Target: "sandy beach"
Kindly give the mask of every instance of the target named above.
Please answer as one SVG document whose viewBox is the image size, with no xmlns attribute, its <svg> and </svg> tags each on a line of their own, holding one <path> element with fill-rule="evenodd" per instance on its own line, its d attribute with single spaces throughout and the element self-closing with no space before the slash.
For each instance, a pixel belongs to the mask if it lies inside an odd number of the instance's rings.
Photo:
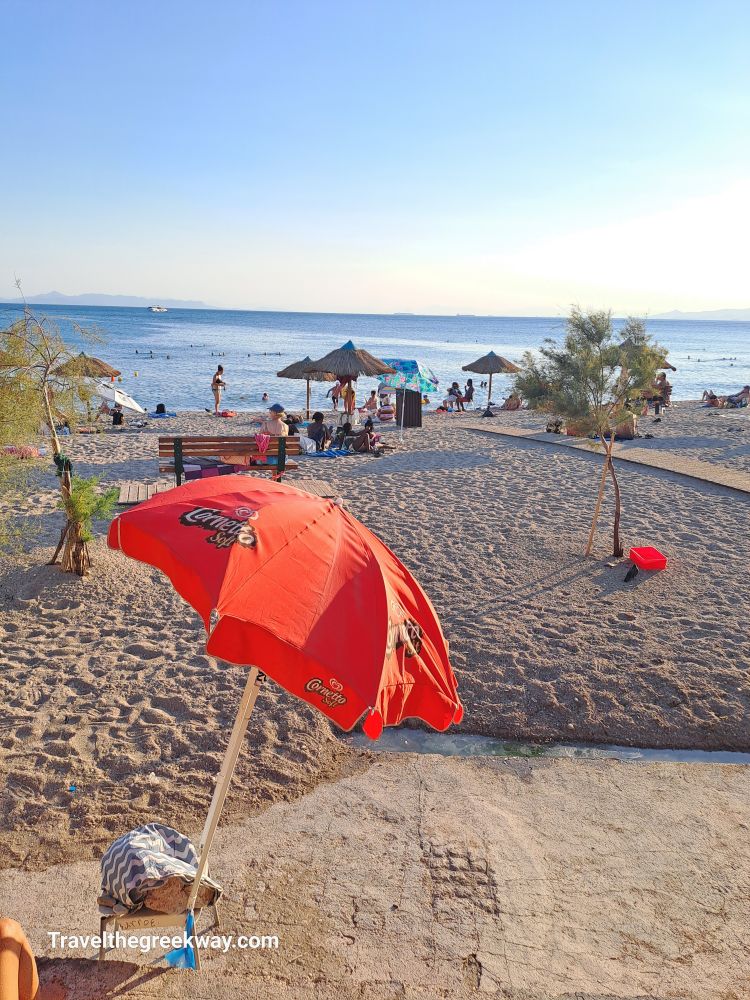
<svg viewBox="0 0 750 1000">
<path fill-rule="evenodd" d="M 461 996 L 487 993 L 522 1000 L 570 997 L 712 997 L 737 1000 L 750 994 L 747 896 L 750 771 L 720 765 L 539 763 L 380 756 L 346 747 L 320 715 L 269 683 L 254 717 L 224 816 L 215 869 L 230 887 L 227 906 L 232 923 L 283 921 L 287 940 L 278 956 L 211 957 L 211 987 L 172 972 L 127 988 L 128 996 L 262 996 Z M 625 545 L 653 544 L 669 555 L 668 569 L 623 583 L 628 560 L 612 560 L 609 498 L 591 559 L 582 557 L 602 463 L 596 453 L 468 429 L 479 416 L 428 416 L 425 428 L 387 434 L 394 448 L 385 458 L 302 459 L 296 475 L 329 481 L 354 514 L 383 538 L 423 583 L 444 624 L 466 712 L 460 731 L 502 738 L 750 751 L 750 702 L 747 569 L 750 559 L 750 494 L 648 466 L 620 462 Z M 157 572 L 107 550 L 101 536 L 92 545 L 93 573 L 82 581 L 45 565 L 61 530 L 54 475 L 40 472 L 14 508 L 34 533 L 0 575 L 0 809 L 2 813 L 0 907 L 30 925 L 39 954 L 53 956 L 41 933 L 54 913 L 69 926 L 94 923 L 99 855 L 111 840 L 137 824 L 157 818 L 197 835 L 242 687 L 244 670 L 206 657 L 201 622 Z M 750 472 L 749 411 L 716 413 L 687 402 L 675 405 L 637 446 L 739 472 Z M 157 435 L 214 432 L 214 419 L 203 413 L 183 413 L 144 429 L 66 439 L 76 472 L 113 484 L 158 479 Z M 56 956 L 42 970 L 71 996 L 119 995 L 137 967 L 112 960 L 103 982 L 90 962 Z M 543 430 L 539 417 L 521 413 L 496 416 L 495 428 Z M 222 425 L 222 433 L 248 433 L 252 418 L 245 414 Z M 77 892 L 65 913 L 56 900 L 72 884 Z M 403 952 L 404 921 L 417 929 Z"/>
</svg>

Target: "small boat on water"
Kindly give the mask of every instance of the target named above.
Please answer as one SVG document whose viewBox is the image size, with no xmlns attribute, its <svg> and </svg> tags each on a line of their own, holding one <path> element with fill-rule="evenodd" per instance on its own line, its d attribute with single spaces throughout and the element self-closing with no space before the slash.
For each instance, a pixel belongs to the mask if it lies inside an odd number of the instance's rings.
<svg viewBox="0 0 750 1000">
<path fill-rule="evenodd" d="M 153 313 L 165 313 L 169 310 L 167 308 L 160 305 L 152 305 L 148 307 L 149 311 Z"/>
</svg>

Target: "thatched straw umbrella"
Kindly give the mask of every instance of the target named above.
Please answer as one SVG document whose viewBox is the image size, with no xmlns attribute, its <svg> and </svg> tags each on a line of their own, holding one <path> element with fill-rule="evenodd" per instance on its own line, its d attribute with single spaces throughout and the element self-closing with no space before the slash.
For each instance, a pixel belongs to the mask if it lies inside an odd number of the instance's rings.
<svg viewBox="0 0 750 1000">
<path fill-rule="evenodd" d="M 666 355 L 663 355 L 658 358 L 657 369 L 667 369 L 675 372 L 678 370 L 672 364 L 667 361 Z M 634 340 L 633 338 L 629 337 L 622 341 L 620 346 L 626 350 L 630 350 L 645 345 L 642 345 Z"/>
<path fill-rule="evenodd" d="M 64 377 L 68 376 L 94 378 L 113 378 L 118 376 L 122 373 L 103 361 L 82 352 L 66 361 L 55 369 L 54 374 Z"/>
<path fill-rule="evenodd" d="M 304 379 L 306 382 L 306 418 L 310 419 L 310 381 L 325 382 L 332 382 L 336 380 L 336 376 L 329 372 L 313 372 L 306 370 L 306 366 L 312 363 L 312 359 L 308 355 L 305 358 L 298 362 L 293 363 L 282 370 L 277 372 L 278 377 L 293 379 Z"/>
<path fill-rule="evenodd" d="M 396 370 L 363 349 L 357 349 L 351 340 L 332 352 L 304 367 L 306 372 L 327 372 L 331 373 L 342 382 L 350 383 L 362 375 L 373 377 L 380 375 L 393 374 Z M 347 397 L 347 405 L 351 405 L 352 395 Z"/>
<path fill-rule="evenodd" d="M 463 366 L 461 370 L 483 375 L 489 375 L 489 384 L 487 408 L 482 416 L 492 416 L 490 405 L 492 394 L 492 374 L 512 374 L 522 371 L 519 367 L 501 356 L 497 355 L 493 350 L 470 364 Z"/>
<path fill-rule="evenodd" d="M 69 377 L 78 378 L 105 379 L 113 380 L 122 373 L 102 360 L 81 352 L 79 355 L 72 357 L 60 365 L 54 370 L 53 374 L 63 378 Z M 86 399 L 87 420 L 91 421 L 91 407 L 88 399 Z"/>
</svg>

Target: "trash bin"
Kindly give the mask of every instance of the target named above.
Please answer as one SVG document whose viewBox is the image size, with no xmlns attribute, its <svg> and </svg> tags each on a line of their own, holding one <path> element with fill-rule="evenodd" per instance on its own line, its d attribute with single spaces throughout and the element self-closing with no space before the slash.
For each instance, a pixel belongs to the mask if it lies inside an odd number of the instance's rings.
<svg viewBox="0 0 750 1000">
<path fill-rule="evenodd" d="M 396 422 L 400 427 L 402 424 L 402 408 L 403 410 L 403 426 L 409 428 L 422 426 L 422 398 L 421 393 L 411 390 L 399 390 L 396 394 Z"/>
</svg>

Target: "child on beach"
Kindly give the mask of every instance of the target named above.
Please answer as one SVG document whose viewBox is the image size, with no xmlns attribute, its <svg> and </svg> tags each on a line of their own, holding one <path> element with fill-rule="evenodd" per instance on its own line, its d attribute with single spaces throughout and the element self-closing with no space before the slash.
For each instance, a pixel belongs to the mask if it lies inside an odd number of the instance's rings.
<svg viewBox="0 0 750 1000">
<path fill-rule="evenodd" d="M 326 394 L 326 398 L 330 396 L 334 411 L 338 411 L 339 400 L 341 393 L 341 385 L 339 381 L 336 381 Z"/>
<path fill-rule="evenodd" d="M 215 402 L 214 414 L 218 416 L 223 388 L 227 387 L 223 377 L 224 370 L 223 366 L 219 364 L 212 380 L 211 387 Z"/>
<path fill-rule="evenodd" d="M 324 424 L 324 416 L 322 412 L 317 411 L 313 414 L 311 423 L 308 425 L 306 433 L 307 437 L 316 443 L 316 451 L 322 451 L 326 449 L 330 442 L 328 430 Z"/>
</svg>

